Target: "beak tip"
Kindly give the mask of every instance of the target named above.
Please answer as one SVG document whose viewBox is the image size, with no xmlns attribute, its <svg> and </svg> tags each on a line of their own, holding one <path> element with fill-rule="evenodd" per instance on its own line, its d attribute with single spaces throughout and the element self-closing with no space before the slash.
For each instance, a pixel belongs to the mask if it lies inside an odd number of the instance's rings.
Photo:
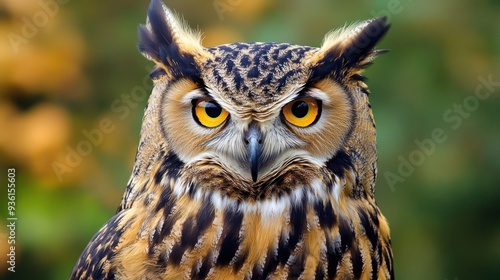
<svg viewBox="0 0 500 280">
<path fill-rule="evenodd" d="M 258 178 L 258 174 L 256 170 L 255 173 L 253 170 L 252 172 L 251 176 L 252 174 L 252 179 L 254 183 L 256 182 Z"/>
</svg>

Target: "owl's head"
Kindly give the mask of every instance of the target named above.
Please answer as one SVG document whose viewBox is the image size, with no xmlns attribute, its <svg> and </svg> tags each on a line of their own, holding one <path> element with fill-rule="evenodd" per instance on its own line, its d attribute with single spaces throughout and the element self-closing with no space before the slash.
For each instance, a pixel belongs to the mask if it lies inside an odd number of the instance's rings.
<svg viewBox="0 0 500 280">
<path fill-rule="evenodd" d="M 146 160 L 162 157 L 169 158 L 164 163 L 178 175 L 207 187 L 228 188 L 234 183 L 234 190 L 241 191 L 240 196 L 259 196 L 282 192 L 296 184 L 303 184 L 325 170 L 336 176 L 344 176 L 349 171 L 355 178 L 354 185 L 372 192 L 376 174 L 375 127 L 368 99 L 368 90 L 360 73 L 380 51 L 374 50 L 374 46 L 389 28 L 384 17 L 360 23 L 328 34 L 319 48 L 281 43 L 236 43 L 210 47 L 202 47 L 199 35 L 189 29 L 180 21 L 158 0 L 153 0 L 149 8 L 147 24 L 139 28 L 139 48 L 145 57 L 155 62 L 156 66 L 151 75 L 154 82 L 154 89 L 146 110 L 138 156 Z M 145 168 L 145 164 L 136 162 L 136 168 Z M 272 183 L 286 185 L 287 187 L 272 187 Z"/>
</svg>

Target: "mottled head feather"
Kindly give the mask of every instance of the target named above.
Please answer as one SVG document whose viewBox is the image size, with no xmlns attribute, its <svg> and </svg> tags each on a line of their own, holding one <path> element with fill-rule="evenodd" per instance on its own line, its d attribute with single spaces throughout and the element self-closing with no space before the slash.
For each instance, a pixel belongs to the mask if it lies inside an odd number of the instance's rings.
<svg viewBox="0 0 500 280">
<path fill-rule="evenodd" d="M 202 75 L 206 85 L 218 90 L 221 97 L 236 105 L 243 110 L 252 111 L 263 111 L 270 107 L 278 107 L 283 106 L 282 102 L 289 94 L 307 82 L 307 68 L 303 67 L 307 59 L 317 48 L 280 43 L 234 43 L 207 48 L 214 58 L 207 59 L 203 67 Z"/>
</svg>

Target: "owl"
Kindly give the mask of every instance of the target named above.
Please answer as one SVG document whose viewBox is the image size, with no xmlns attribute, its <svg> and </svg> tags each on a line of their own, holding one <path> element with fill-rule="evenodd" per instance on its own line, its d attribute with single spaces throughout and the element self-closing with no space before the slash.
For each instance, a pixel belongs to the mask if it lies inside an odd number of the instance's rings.
<svg viewBox="0 0 500 280">
<path fill-rule="evenodd" d="M 153 0 L 149 7 L 146 25 L 139 27 L 139 49 L 145 57 L 156 64 L 150 76 L 155 84 L 144 115 L 134 167 L 117 213 L 99 231 L 85 248 L 73 270 L 70 279 L 394 279 L 392 250 L 388 223 L 375 203 L 374 191 L 377 172 L 376 131 L 364 76 L 360 74 L 381 51 L 373 48 L 390 27 L 385 18 L 373 19 L 329 33 L 319 48 L 282 43 L 236 43 L 204 48 L 200 42 L 200 35 L 192 31 L 158 0 Z"/>
</svg>

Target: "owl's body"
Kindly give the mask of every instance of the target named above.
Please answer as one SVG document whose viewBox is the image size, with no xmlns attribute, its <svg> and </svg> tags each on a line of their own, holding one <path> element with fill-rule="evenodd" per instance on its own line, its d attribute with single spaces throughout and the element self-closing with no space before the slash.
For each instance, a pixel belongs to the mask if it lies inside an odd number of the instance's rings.
<svg viewBox="0 0 500 280">
<path fill-rule="evenodd" d="M 92 239 L 73 270 L 72 279 L 393 279 L 392 255 L 388 225 L 375 203 L 376 155 L 375 129 L 366 86 L 360 73 L 378 53 L 372 49 L 389 27 L 383 18 L 363 23 L 356 27 L 330 34 L 320 48 L 274 43 L 237 43 L 208 48 L 202 47 L 198 38 L 181 25 L 159 1 L 154 0 L 149 9 L 147 25 L 139 28 L 140 40 L 139 49 L 158 66 L 151 74 L 155 85 L 146 110 L 134 169 L 118 212 Z"/>
</svg>

